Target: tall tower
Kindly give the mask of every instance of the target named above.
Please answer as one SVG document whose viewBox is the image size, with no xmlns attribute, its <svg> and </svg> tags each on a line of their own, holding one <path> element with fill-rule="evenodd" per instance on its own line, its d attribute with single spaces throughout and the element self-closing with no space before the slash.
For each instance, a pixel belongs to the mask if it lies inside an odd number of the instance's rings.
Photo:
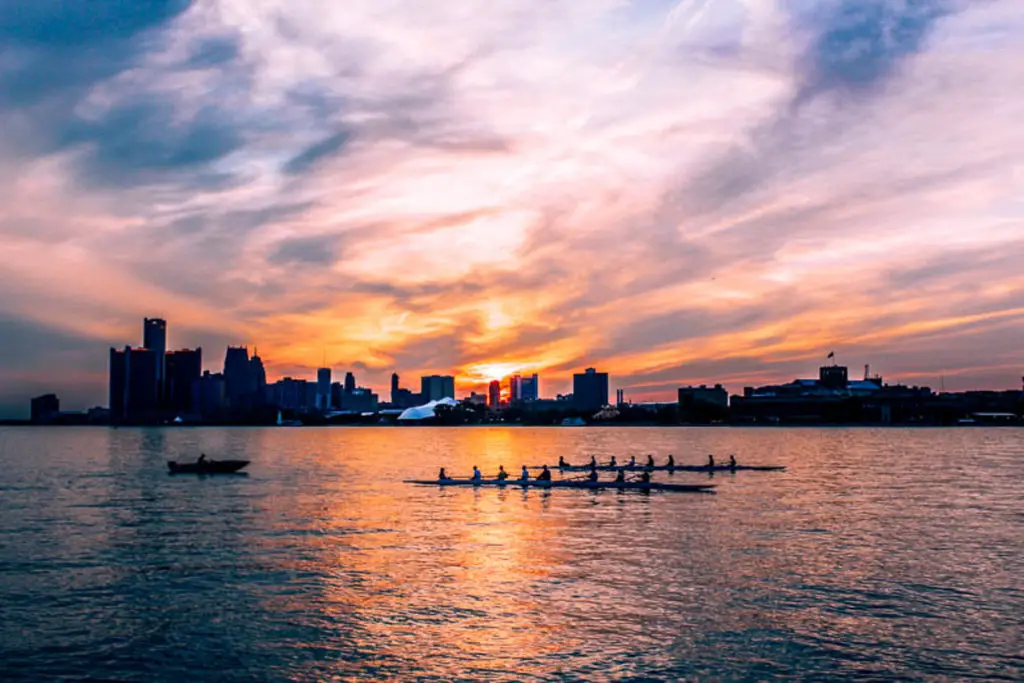
<svg viewBox="0 0 1024 683">
<path fill-rule="evenodd" d="M 396 403 L 400 387 L 399 382 L 399 376 L 397 372 L 394 372 L 391 377 L 391 399 L 392 403 Z"/>
<path fill-rule="evenodd" d="M 330 385 L 331 385 L 331 368 L 319 368 L 317 371 L 316 396 L 316 407 L 321 410 L 325 411 L 330 409 L 331 397 Z"/>
<path fill-rule="evenodd" d="M 492 409 L 498 409 L 500 406 L 500 395 L 501 389 L 499 380 L 492 380 L 489 385 L 489 404 Z"/>
<path fill-rule="evenodd" d="M 346 372 L 344 380 L 344 390 L 346 394 L 351 394 L 355 391 L 356 387 L 356 383 L 353 372 Z"/>
<path fill-rule="evenodd" d="M 161 403 L 165 396 L 166 386 L 166 362 L 165 357 L 167 344 L 166 343 L 166 320 L 158 318 L 144 318 L 143 341 L 143 347 L 153 351 L 156 361 L 156 373 L 155 377 L 157 394 Z"/>
</svg>

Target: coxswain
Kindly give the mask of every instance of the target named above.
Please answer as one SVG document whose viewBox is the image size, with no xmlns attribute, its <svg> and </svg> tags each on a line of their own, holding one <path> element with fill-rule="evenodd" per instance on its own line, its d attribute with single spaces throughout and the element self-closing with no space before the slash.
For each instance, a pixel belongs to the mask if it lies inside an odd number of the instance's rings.
<svg viewBox="0 0 1024 683">
<path fill-rule="evenodd" d="M 708 454 L 708 460 L 707 467 L 712 468 L 716 467 L 715 466 L 715 462 L 714 458 L 712 454 Z"/>
<path fill-rule="evenodd" d="M 439 469 L 438 479 L 439 481 L 443 481 L 448 479 L 449 478 L 446 473 L 445 469 L 443 467 Z"/>
<path fill-rule="evenodd" d="M 507 472 L 504 470 L 503 465 L 500 465 L 498 475 L 497 473 L 497 478 L 499 481 L 503 481 L 507 480 L 509 476 Z"/>
<path fill-rule="evenodd" d="M 615 481 L 617 483 L 624 483 L 625 481 L 625 471 L 620 469 L 617 474 Z"/>
<path fill-rule="evenodd" d="M 596 466 L 596 464 L 592 462 L 588 476 L 588 480 L 595 483 L 598 479 L 598 472 Z"/>
<path fill-rule="evenodd" d="M 559 468 L 564 468 L 569 466 L 564 459 L 564 456 L 559 456 L 559 460 L 558 465 Z"/>
<path fill-rule="evenodd" d="M 735 469 L 737 465 L 736 459 L 734 454 L 730 455 L 729 464 L 730 468 Z"/>
<path fill-rule="evenodd" d="M 482 475 L 479 469 L 474 464 L 473 469 L 472 481 L 482 481 Z"/>
<path fill-rule="evenodd" d="M 655 462 L 653 454 L 649 454 L 648 457 L 647 463 L 647 467 L 651 467 L 651 468 L 655 467 Z"/>
<path fill-rule="evenodd" d="M 542 471 L 536 478 L 537 481 L 551 481 L 551 473 L 546 464 L 542 467 Z"/>
<path fill-rule="evenodd" d="M 527 466 L 523 465 L 521 473 L 521 481 L 529 481 L 530 475 Z"/>
<path fill-rule="evenodd" d="M 667 466 L 672 469 L 675 465 L 674 460 L 674 456 L 671 454 L 668 455 Z"/>
</svg>

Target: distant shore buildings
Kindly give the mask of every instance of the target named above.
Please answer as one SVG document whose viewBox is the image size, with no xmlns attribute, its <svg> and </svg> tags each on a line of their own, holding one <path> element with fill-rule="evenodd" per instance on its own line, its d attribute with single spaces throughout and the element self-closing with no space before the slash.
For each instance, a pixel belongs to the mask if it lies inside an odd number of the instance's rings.
<svg viewBox="0 0 1024 683">
<path fill-rule="evenodd" d="M 398 415 L 415 416 L 445 424 L 496 422 L 532 424 L 597 423 L 705 424 L 1019 424 L 1024 414 L 1024 391 L 976 391 L 936 394 L 928 387 L 887 384 L 866 366 L 863 379 L 850 379 L 848 368 L 832 362 L 819 368 L 817 379 L 797 379 L 781 384 L 744 388 L 741 394 L 731 396 L 722 384 L 678 387 L 675 402 L 628 402 L 622 387 L 616 390 L 614 405 L 609 402 L 609 374 L 590 367 L 572 376 L 572 393 L 542 399 L 539 374 L 508 376 L 506 388 L 498 378 L 489 383 L 486 394 L 473 392 L 457 401 L 454 375 L 422 375 L 419 393 L 402 387 L 397 371 L 391 375 L 389 402 L 383 402 L 370 388 L 360 387 L 353 371 L 345 372 L 343 382 L 334 382 L 331 367 L 319 367 L 313 380 L 286 377 L 269 384 L 261 357 L 244 346 L 228 346 L 221 372 L 204 371 L 202 348 L 168 350 L 168 324 L 161 318 L 143 318 L 142 346 L 109 349 L 109 408 L 95 408 L 85 412 L 61 412 L 58 395 L 51 393 L 31 398 L 30 411 L 32 424 L 98 424 L 131 425 L 182 424 L 280 424 L 285 413 L 289 422 L 306 424 L 394 422 Z M 409 411 L 430 404 L 438 410 Z"/>
</svg>

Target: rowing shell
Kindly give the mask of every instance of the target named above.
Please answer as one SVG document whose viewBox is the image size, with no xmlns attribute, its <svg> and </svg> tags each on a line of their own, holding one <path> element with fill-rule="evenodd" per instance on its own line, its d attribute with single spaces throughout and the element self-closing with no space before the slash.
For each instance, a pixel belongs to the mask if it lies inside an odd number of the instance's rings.
<svg viewBox="0 0 1024 683">
<path fill-rule="evenodd" d="M 671 472 L 675 471 L 698 472 L 733 471 L 785 471 L 785 466 L 730 465 L 722 464 L 713 466 L 703 465 L 678 465 L 670 466 L 666 465 L 650 466 L 639 464 L 630 465 L 626 464 L 623 465 L 599 465 L 595 468 L 599 471 L 611 472 L 620 470 L 629 472 L 658 471 Z M 591 469 L 590 465 L 567 465 L 565 466 L 553 466 L 548 469 L 562 472 L 587 472 Z M 543 466 L 532 466 L 531 469 L 542 469 Z"/>
<path fill-rule="evenodd" d="M 499 480 L 444 479 L 446 480 L 405 480 L 405 483 L 417 485 L 442 486 L 503 487 L 513 486 L 539 488 L 567 488 L 597 490 L 605 489 L 622 490 L 695 492 L 713 493 L 714 485 L 706 484 L 676 484 L 656 482 L 573 481 Z"/>
</svg>

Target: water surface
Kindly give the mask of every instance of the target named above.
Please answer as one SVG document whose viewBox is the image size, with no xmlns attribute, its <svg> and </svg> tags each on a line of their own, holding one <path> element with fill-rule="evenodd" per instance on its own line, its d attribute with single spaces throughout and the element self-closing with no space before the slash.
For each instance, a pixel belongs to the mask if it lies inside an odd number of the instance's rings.
<svg viewBox="0 0 1024 683">
<path fill-rule="evenodd" d="M 141 681 L 437 680 L 926 679 L 1024 679 L 1024 429 L 889 429 L 483 428 L 0 429 L 0 679 L 34 681 L 66 678 Z M 751 463 L 788 465 L 787 472 L 716 474 L 717 495 L 565 490 L 445 489 L 407 486 L 401 479 L 431 477 L 441 465 L 456 473 L 558 461 L 675 455 L 678 463 L 701 463 L 709 452 Z M 202 450 L 211 457 L 251 459 L 246 477 L 167 476 L 166 459 L 192 460 Z M 708 474 L 656 475 L 683 484 L 708 481 Z"/>
</svg>

